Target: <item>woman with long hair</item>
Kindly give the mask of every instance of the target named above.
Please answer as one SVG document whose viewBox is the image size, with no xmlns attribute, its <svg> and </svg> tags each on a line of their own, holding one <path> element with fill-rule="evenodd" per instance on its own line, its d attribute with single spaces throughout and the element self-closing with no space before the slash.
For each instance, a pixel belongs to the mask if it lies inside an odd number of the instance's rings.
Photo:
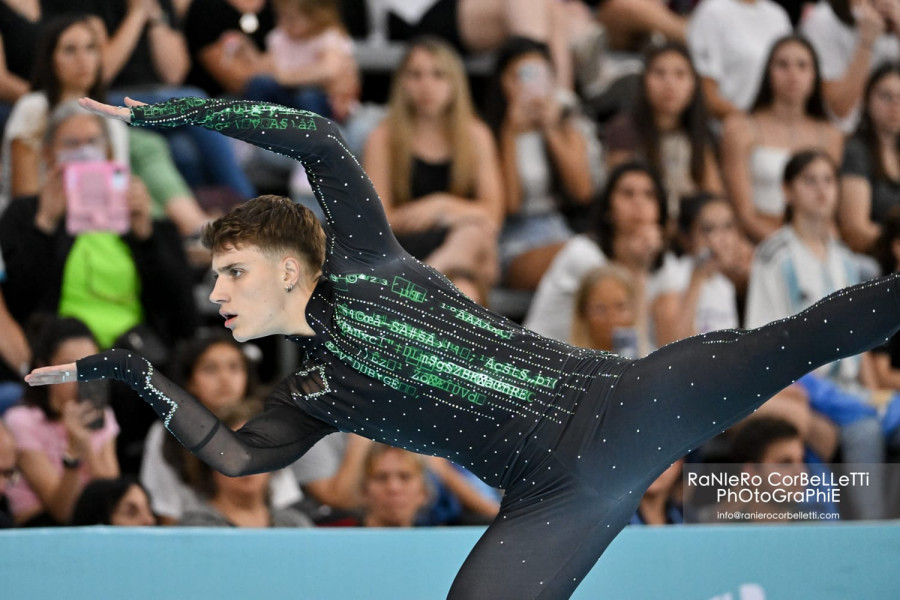
<svg viewBox="0 0 900 600">
<path fill-rule="evenodd" d="M 668 211 L 671 219 L 678 219 L 680 199 L 701 191 L 723 193 L 723 186 L 708 125 L 709 121 L 698 76 L 687 49 L 680 43 L 671 42 L 651 48 L 647 54 L 638 95 L 632 109 L 616 117 L 607 127 L 605 133 L 607 163 L 610 168 L 631 160 L 644 160 L 660 174 L 668 194 Z"/>
<path fill-rule="evenodd" d="M 582 209 L 593 200 L 595 190 L 590 167 L 587 136 L 580 126 L 574 107 L 563 105 L 556 93 L 549 51 L 546 45 L 527 38 L 510 38 L 499 51 L 488 93 L 485 114 L 498 142 L 505 194 L 505 219 L 500 241 L 501 267 L 506 287 L 533 290 L 557 253 L 575 232 L 565 216 L 565 211 Z"/>
<path fill-rule="evenodd" d="M 871 251 L 881 232 L 883 222 L 892 208 L 900 204 L 900 63 L 890 61 L 874 71 L 865 88 L 861 120 L 855 135 L 847 140 L 841 170 L 841 200 L 839 206 L 838 221 L 843 239 L 854 250 L 860 252 Z"/>
<path fill-rule="evenodd" d="M 87 96 L 97 99 L 105 99 L 106 89 L 102 75 L 102 58 L 100 42 L 89 15 L 69 15 L 56 18 L 44 24 L 36 48 L 31 86 L 32 91 L 19 99 L 14 106 L 3 136 L 3 189 L 6 199 L 35 194 L 39 189 L 43 171 L 41 152 L 41 145 L 48 117 L 53 108 L 64 102 Z M 113 149 L 113 156 L 120 161 L 128 163 L 128 130 L 118 124 L 110 124 L 109 128 Z"/>
<path fill-rule="evenodd" d="M 485 284 L 493 284 L 497 276 L 496 237 L 502 217 L 502 186 L 495 145 L 488 129 L 475 114 L 463 65 L 457 54 L 447 43 L 435 38 L 421 38 L 411 44 L 394 77 L 387 116 L 370 135 L 364 153 L 364 165 L 386 208 L 391 226 L 402 245 L 412 254 L 442 272 L 458 269 L 469 271 Z"/>
<path fill-rule="evenodd" d="M 254 366 L 243 351 L 241 346 L 228 336 L 217 333 L 197 336 L 179 348 L 172 377 L 198 399 L 204 406 L 215 414 L 220 415 L 246 402 L 255 394 L 257 386 Z M 173 524 L 189 509 L 198 505 L 200 500 L 190 487 L 186 466 L 192 464 L 186 452 L 158 421 L 151 426 L 146 438 L 140 472 L 141 481 L 151 495 L 154 512 L 163 524 Z M 290 472 L 285 470 L 274 473 L 271 479 L 271 497 L 275 506 L 281 508 L 299 501 L 301 497 L 297 483 Z"/>
<path fill-rule="evenodd" d="M 750 276 L 744 326 L 749 329 L 773 320 L 787 317 L 807 308 L 834 291 L 863 281 L 859 262 L 850 250 L 835 236 L 838 195 L 837 167 L 833 157 L 821 150 L 806 150 L 794 154 L 785 166 L 783 179 L 786 202 L 785 224 L 756 248 Z M 839 426 L 844 462 L 878 464 L 884 461 L 885 445 L 880 424 L 870 399 L 874 386 L 870 354 L 831 362 L 799 380 L 808 395 L 812 407 Z M 883 516 L 883 506 L 873 497 L 863 507 L 870 518 Z M 832 401 L 823 402 L 829 388 Z"/>
<path fill-rule="evenodd" d="M 17 449 L 17 466 L 22 476 L 8 488 L 7 495 L 16 525 L 39 526 L 67 524 L 84 486 L 93 479 L 119 477 L 119 469 L 115 448 L 119 429 L 112 411 L 105 403 L 105 387 L 72 382 L 52 389 L 27 389 L 22 405 L 10 408 L 4 415 L 4 419 L 15 440 Z M 33 365 L 38 366 L 50 365 L 62 360 L 78 359 L 97 352 L 98 347 L 90 330 L 80 320 L 43 315 L 32 322 Z"/>
<path fill-rule="evenodd" d="M 91 16 L 73 14 L 53 18 L 44 24 L 38 41 L 32 83 L 32 92 L 25 95 L 15 104 L 3 136 L 0 212 L 5 208 L 4 200 L 37 194 L 45 176 L 46 160 L 41 151 L 50 114 L 63 103 L 85 97 L 104 99 L 107 92 L 103 77 L 102 50 Z M 146 184 L 154 204 L 154 217 L 168 216 L 177 226 L 183 235 L 192 235 L 208 219 L 175 165 L 165 140 L 158 133 L 130 130 L 119 123 L 110 122 L 106 125 L 112 148 L 111 155 L 98 157 L 102 160 L 109 158 L 126 165 Z"/>
<path fill-rule="evenodd" d="M 229 477 L 216 471 L 193 455 L 185 453 L 184 460 L 191 489 L 199 501 L 185 510 L 177 524 L 184 526 L 228 527 L 310 527 L 314 524 L 306 515 L 295 509 L 287 506 L 278 507 L 273 501 L 271 490 L 273 474 L 268 472 L 252 474 L 239 477 Z M 260 412 L 260 404 L 257 400 L 230 405 L 218 413 L 224 426 L 237 430 Z"/>
<path fill-rule="evenodd" d="M 784 198 L 781 181 L 784 167 L 793 153 L 805 148 L 816 148 L 824 151 L 835 161 L 839 161 L 843 145 L 843 135 L 828 122 L 823 102 L 821 77 L 815 51 L 807 40 L 791 34 L 776 41 L 769 55 L 760 88 L 749 114 L 738 114 L 725 121 L 722 145 L 723 172 L 729 197 L 734 204 L 742 228 L 753 241 L 758 242 L 781 226 L 784 209 Z"/>
<path fill-rule="evenodd" d="M 680 302 L 680 281 L 679 270 L 675 256 L 665 250 L 664 228 L 667 221 L 667 211 L 664 188 L 655 172 L 644 164 L 632 162 L 619 165 L 610 175 L 605 189 L 598 200 L 596 213 L 587 232 L 574 236 L 556 256 L 540 283 L 525 320 L 525 326 L 543 335 L 560 340 L 569 340 L 573 317 L 574 295 L 583 276 L 592 269 L 611 262 L 623 267 L 630 273 L 636 292 L 638 347 L 641 356 L 652 348 L 674 340 L 676 324 L 674 316 Z"/>
</svg>

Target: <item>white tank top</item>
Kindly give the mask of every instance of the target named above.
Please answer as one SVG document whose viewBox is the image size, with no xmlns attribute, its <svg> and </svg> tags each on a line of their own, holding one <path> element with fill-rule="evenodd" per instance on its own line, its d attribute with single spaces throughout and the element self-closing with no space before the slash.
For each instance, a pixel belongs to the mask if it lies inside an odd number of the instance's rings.
<svg viewBox="0 0 900 600">
<path fill-rule="evenodd" d="M 785 208 L 785 200 L 782 187 L 784 169 L 791 155 L 791 151 L 787 149 L 757 145 L 752 149 L 750 157 L 750 172 L 753 202 L 755 207 L 759 212 L 767 215 L 782 216 Z"/>
</svg>

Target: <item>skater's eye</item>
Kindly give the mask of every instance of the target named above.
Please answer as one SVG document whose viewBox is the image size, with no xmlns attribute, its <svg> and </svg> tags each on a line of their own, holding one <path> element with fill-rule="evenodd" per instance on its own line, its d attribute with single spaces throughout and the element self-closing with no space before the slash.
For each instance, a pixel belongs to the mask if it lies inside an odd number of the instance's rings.
<svg viewBox="0 0 900 600">
<path fill-rule="evenodd" d="M 233 268 L 229 270 L 229 272 L 232 277 L 237 278 L 241 276 L 244 272 L 242 269 Z"/>
</svg>

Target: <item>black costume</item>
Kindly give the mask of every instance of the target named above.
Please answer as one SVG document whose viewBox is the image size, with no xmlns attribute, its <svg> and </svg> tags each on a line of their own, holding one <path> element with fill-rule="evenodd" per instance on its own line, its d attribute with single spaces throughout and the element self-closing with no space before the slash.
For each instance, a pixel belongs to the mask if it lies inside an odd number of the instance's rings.
<svg viewBox="0 0 900 600">
<path fill-rule="evenodd" d="M 644 490 L 674 460 L 750 413 L 756 406 L 812 368 L 880 344 L 900 326 L 897 281 L 890 277 L 835 293 L 800 315 L 751 331 L 722 331 L 678 341 L 634 362 L 603 352 L 579 349 L 537 335 L 469 301 L 438 273 L 403 252 L 393 237 L 373 187 L 331 122 L 306 112 L 237 101 L 185 99 L 132 109 L 132 122 L 141 125 L 200 125 L 302 160 L 326 217 L 327 251 L 322 277 L 309 302 L 306 317 L 317 336 L 293 339 L 303 350 L 302 368 L 284 380 L 267 400 L 264 413 L 235 433 L 220 425 L 208 411 L 134 355 L 118 350 L 78 361 L 78 378 L 114 377 L 128 382 L 154 407 L 177 438 L 216 469 L 235 475 L 286 467 L 323 436 L 339 429 L 412 450 L 450 458 L 506 492 L 500 513 L 466 561 L 450 592 L 453 598 L 560 598 L 570 594 L 633 514 Z"/>
</svg>

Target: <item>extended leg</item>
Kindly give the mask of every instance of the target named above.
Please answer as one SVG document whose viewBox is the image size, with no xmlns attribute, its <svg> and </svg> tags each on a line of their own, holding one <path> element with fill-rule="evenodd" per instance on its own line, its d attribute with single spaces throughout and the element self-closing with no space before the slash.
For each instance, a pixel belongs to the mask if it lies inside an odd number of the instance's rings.
<svg viewBox="0 0 900 600">
<path fill-rule="evenodd" d="M 720 331 L 675 342 L 634 363 L 617 382 L 609 400 L 597 408 L 603 415 L 603 424 L 599 432 L 632 472 L 650 477 L 680 456 L 743 418 L 777 392 L 819 366 L 869 349 L 889 338 L 900 326 L 900 285 L 895 275 L 842 290 L 829 296 L 800 314 L 750 331 Z"/>
</svg>

